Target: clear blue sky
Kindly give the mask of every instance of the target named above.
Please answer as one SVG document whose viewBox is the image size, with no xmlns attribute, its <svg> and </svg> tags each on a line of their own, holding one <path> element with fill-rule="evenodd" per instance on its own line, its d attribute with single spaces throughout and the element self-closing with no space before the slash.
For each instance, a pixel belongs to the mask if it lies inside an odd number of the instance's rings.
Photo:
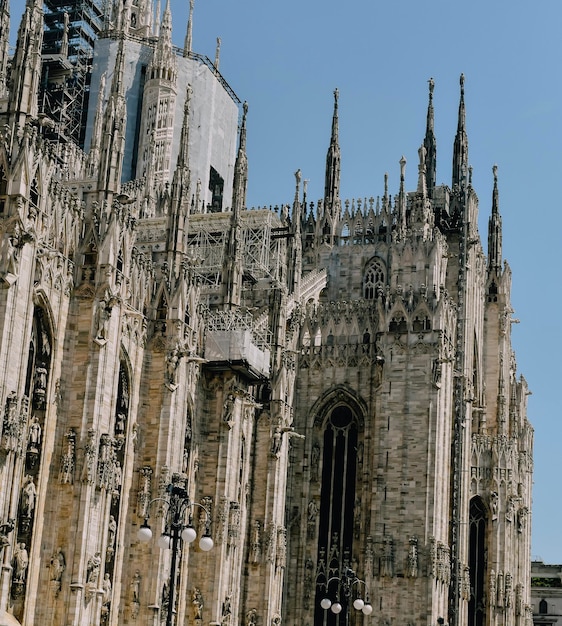
<svg viewBox="0 0 562 626">
<path fill-rule="evenodd" d="M 369 0 L 282 0 L 195 0 L 193 50 L 214 59 L 217 35 L 222 39 L 220 70 L 240 98 L 248 101 L 249 206 L 291 203 L 294 193 L 294 173 L 299 167 L 309 183 L 309 199 L 315 201 L 323 195 L 324 162 L 329 139 L 334 87 L 340 90 L 340 143 L 342 151 L 342 198 L 361 198 L 382 195 L 384 173 L 388 171 L 390 192 L 398 192 L 400 157 L 407 158 L 406 183 L 411 190 L 417 183 L 417 150 L 424 137 L 428 79 L 433 76 L 438 154 L 438 182 L 450 183 L 452 150 L 458 106 L 459 75 L 464 72 L 470 161 L 474 169 L 473 183 L 480 199 L 480 232 L 486 246 L 493 180 L 491 167 L 497 162 L 504 237 L 503 252 L 513 271 L 512 305 L 520 322 L 513 331 L 519 373 L 524 375 L 533 394 L 529 399 L 529 416 L 535 428 L 535 464 L 533 502 L 533 555 L 552 563 L 562 563 L 562 543 L 559 529 L 562 518 L 562 421 L 557 389 L 562 382 L 562 326 L 555 321 L 562 302 L 559 255 L 562 249 L 562 205 L 557 190 L 562 170 L 562 46 L 560 34 L 562 3 L 558 0 L 474 0 L 462 3 L 449 0 L 407 0 L 384 2 Z M 188 0 L 171 0 L 175 44 L 183 46 Z M 13 22 L 16 27 L 23 1 L 12 2 Z"/>
</svg>

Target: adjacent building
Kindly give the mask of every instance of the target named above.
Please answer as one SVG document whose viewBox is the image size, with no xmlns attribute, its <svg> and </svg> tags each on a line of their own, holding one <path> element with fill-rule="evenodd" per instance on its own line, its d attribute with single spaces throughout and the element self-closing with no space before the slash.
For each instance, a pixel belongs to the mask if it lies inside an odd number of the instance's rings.
<svg viewBox="0 0 562 626">
<path fill-rule="evenodd" d="M 533 560 L 531 564 L 531 600 L 533 611 L 533 624 L 536 626 L 554 626 L 562 617 L 562 565 L 546 564 L 540 560 Z"/>
<path fill-rule="evenodd" d="M 530 521 L 533 433 L 527 417 L 527 382 L 518 372 L 511 341 L 511 271 L 503 256 L 498 173 L 494 167 L 486 251 L 477 228 L 479 201 L 472 185 L 462 76 L 450 185 L 436 185 L 437 157 L 433 107 L 434 85 L 430 82 L 427 124 L 418 155 L 416 189 L 405 189 L 405 160 L 400 161 L 400 186 L 391 192 L 385 179 L 381 196 L 347 201 L 340 199 L 339 94 L 335 92 L 323 198 L 311 202 L 299 171 L 295 175 L 295 196 L 278 209 L 246 207 L 248 111 L 211 61 L 191 51 L 192 3 L 184 48 L 172 46 L 169 1 L 155 32 L 151 3 L 115 3 L 94 51 L 84 143 L 59 131 L 57 117 L 39 105 L 40 81 L 54 54 L 43 54 L 44 16 L 40 0 L 28 0 L 11 62 L 0 39 L 0 80 L 0 406 L 0 625 L 62 624 L 75 626 L 143 624 L 244 626 L 379 624 L 482 626 L 531 626 Z M 2 4 L 0 35 L 7 30 L 8 11 Z M 186 542 L 195 534 L 205 538 L 202 544 Z"/>
</svg>

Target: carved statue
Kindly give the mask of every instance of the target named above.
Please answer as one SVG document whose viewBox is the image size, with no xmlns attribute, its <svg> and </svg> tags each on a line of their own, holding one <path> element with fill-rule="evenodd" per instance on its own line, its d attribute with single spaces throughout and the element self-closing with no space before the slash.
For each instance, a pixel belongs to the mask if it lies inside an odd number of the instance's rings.
<svg viewBox="0 0 562 626">
<path fill-rule="evenodd" d="M 497 520 L 498 514 L 498 503 L 499 497 L 497 492 L 493 491 L 490 495 L 490 507 L 492 515 L 492 520 Z"/>
<path fill-rule="evenodd" d="M 112 309 L 110 305 L 110 299 L 106 300 L 101 300 L 98 305 L 96 317 L 96 330 L 95 339 L 104 343 L 107 339 L 107 336 Z"/>
<path fill-rule="evenodd" d="M 202 620 L 203 600 L 202 595 L 199 588 L 195 587 L 192 592 L 192 603 L 194 607 L 194 620 Z"/>
<path fill-rule="evenodd" d="M 58 583 L 58 589 L 60 589 L 60 585 L 63 574 L 66 568 L 65 558 L 60 547 L 56 551 L 51 557 L 49 564 L 50 576 L 50 580 Z"/>
<path fill-rule="evenodd" d="M 35 367 L 34 382 L 34 387 L 33 394 L 35 407 L 41 409 L 45 407 L 46 399 L 46 391 L 48 370 L 45 368 L 45 363 L 41 362 Z"/>
<path fill-rule="evenodd" d="M 280 453 L 281 449 L 282 441 L 282 432 L 280 428 L 276 426 L 272 437 L 271 452 L 273 456 L 278 457 Z"/>
<path fill-rule="evenodd" d="M 116 415 L 115 429 L 115 433 L 116 437 L 123 437 L 125 433 L 125 425 L 126 417 L 124 413 L 120 412 Z"/>
<path fill-rule="evenodd" d="M 223 405 L 223 413 L 222 418 L 223 422 L 227 423 L 231 423 L 233 419 L 234 413 L 235 401 L 235 397 L 231 392 L 227 397 Z"/>
<path fill-rule="evenodd" d="M 113 552 L 115 544 L 117 525 L 116 521 L 113 515 L 110 515 L 108 526 L 107 550 Z"/>
<path fill-rule="evenodd" d="M 0 524 L 0 553 L 10 542 L 8 535 L 13 531 L 14 527 L 14 520 L 8 518 L 7 522 Z"/>
<path fill-rule="evenodd" d="M 16 392 L 12 391 L 6 398 L 2 432 L 2 443 L 4 448 L 9 451 L 14 451 L 18 449 L 20 434 L 20 428 L 18 410 L 18 398 Z"/>
<path fill-rule="evenodd" d="M 22 489 L 22 513 L 26 518 L 32 518 L 35 507 L 36 499 L 36 488 L 31 475 L 27 475 Z"/>
<path fill-rule="evenodd" d="M 517 517 L 517 529 L 519 533 L 522 533 L 526 526 L 528 511 L 527 507 L 523 507 L 518 510 Z"/>
<path fill-rule="evenodd" d="M 319 479 L 319 469 L 320 447 L 317 442 L 312 446 L 311 455 L 310 471 L 311 477 L 311 481 L 316 483 Z"/>
<path fill-rule="evenodd" d="M 223 601 L 222 607 L 221 624 L 225 624 L 229 623 L 232 610 L 231 603 L 231 596 L 230 594 L 225 597 L 224 603 Z"/>
<path fill-rule="evenodd" d="M 111 600 L 111 591 L 112 587 L 109 573 L 106 573 L 102 582 L 102 588 L 103 592 L 102 601 L 103 605 L 108 605 Z"/>
<path fill-rule="evenodd" d="M 140 571 L 136 569 L 136 571 L 131 584 L 132 592 L 132 602 L 136 604 L 140 604 L 140 588 L 141 578 Z"/>
<path fill-rule="evenodd" d="M 87 584 L 92 585 L 97 585 L 98 580 L 100 571 L 101 563 L 101 556 L 99 552 L 97 552 L 88 560 L 87 567 Z"/>
<path fill-rule="evenodd" d="M 380 575 L 384 576 L 393 577 L 393 541 L 391 537 L 385 536 L 383 540 L 381 563 L 381 570 Z"/>
<path fill-rule="evenodd" d="M 178 345 L 176 345 L 168 354 L 166 358 L 167 378 L 168 387 L 173 389 L 177 386 L 176 377 L 177 371 L 180 361 L 182 354 Z"/>
<path fill-rule="evenodd" d="M 311 500 L 308 505 L 307 530 L 307 535 L 309 539 L 314 537 L 316 529 L 316 522 L 318 511 L 318 507 L 315 501 Z"/>
<path fill-rule="evenodd" d="M 13 562 L 14 574 L 14 582 L 19 583 L 25 583 L 27 575 L 27 571 L 29 562 L 29 558 L 25 543 L 22 542 L 18 544 L 14 552 Z"/>
<path fill-rule="evenodd" d="M 92 485 L 95 477 L 94 471 L 95 469 L 96 445 L 96 433 L 95 429 L 88 429 L 87 439 L 84 447 L 85 455 L 84 464 L 82 474 L 82 480 Z"/>
<path fill-rule="evenodd" d="M 418 573 L 418 541 L 416 537 L 411 537 L 409 541 L 408 562 L 408 577 L 417 577 Z"/>
<path fill-rule="evenodd" d="M 41 445 L 42 429 L 37 416 L 34 416 L 30 425 L 29 430 L 29 440 L 30 448 L 37 448 Z"/>
</svg>

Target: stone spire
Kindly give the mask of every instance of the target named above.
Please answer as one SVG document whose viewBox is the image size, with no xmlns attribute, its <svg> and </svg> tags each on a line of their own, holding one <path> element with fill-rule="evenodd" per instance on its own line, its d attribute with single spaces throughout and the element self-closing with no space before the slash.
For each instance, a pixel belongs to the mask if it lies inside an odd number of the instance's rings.
<svg viewBox="0 0 562 626">
<path fill-rule="evenodd" d="M 187 29 L 184 46 L 184 51 L 183 56 L 188 57 L 190 52 L 192 52 L 192 36 L 193 18 L 194 4 L 194 0 L 190 0 L 189 16 L 187 25 Z"/>
<path fill-rule="evenodd" d="M 6 94 L 7 86 L 7 67 L 9 56 L 9 39 L 10 25 L 9 0 L 0 0 L 0 97 L 2 97 Z"/>
<path fill-rule="evenodd" d="M 177 60 L 172 47 L 172 19 L 170 5 L 170 0 L 167 0 L 161 23 L 159 36 L 155 52 L 151 61 L 148 71 L 156 72 L 160 71 L 160 78 L 168 78 L 171 82 L 176 80 L 177 72 Z M 167 71 L 171 74 L 166 76 Z"/>
<path fill-rule="evenodd" d="M 436 165 L 437 151 L 436 140 L 434 132 L 434 112 L 433 101 L 434 81 L 431 77 L 428 82 L 429 84 L 429 100 L 427 114 L 426 131 L 423 144 L 426 152 L 425 162 L 426 168 L 426 179 L 428 195 L 432 199 L 433 193 L 436 183 Z"/>
<path fill-rule="evenodd" d="M 120 38 L 109 97 L 104 116 L 103 125 L 100 161 L 100 166 L 98 174 L 98 180 L 100 191 L 114 193 L 118 191 L 120 186 L 125 143 L 126 115 L 126 103 L 124 95 L 124 89 L 123 78 L 125 58 L 124 47 L 124 39 Z"/>
<path fill-rule="evenodd" d="M 458 122 L 457 131 L 454 143 L 453 156 L 452 188 L 463 187 L 466 183 L 467 170 L 468 166 L 468 139 L 466 131 L 466 119 L 464 95 L 464 74 L 460 75 L 460 98 L 458 114 Z"/>
<path fill-rule="evenodd" d="M 418 151 L 419 160 L 418 169 L 418 178 L 417 193 L 424 198 L 428 197 L 427 196 L 427 153 L 425 145 L 421 145 Z"/>
<path fill-rule="evenodd" d="M 38 110 L 38 101 L 39 84 L 41 73 L 41 52 L 43 36 L 43 13 L 41 0 L 27 0 L 26 7 L 19 27 L 15 54 L 12 62 L 11 75 L 11 89 L 8 104 L 10 126 L 23 127 L 28 117 L 36 118 Z"/>
<path fill-rule="evenodd" d="M 92 134 L 90 143 L 90 147 L 88 155 L 88 167 L 89 175 L 93 176 L 96 169 L 99 163 L 99 158 L 102 141 L 102 129 L 104 113 L 103 106 L 105 94 L 106 76 L 106 72 L 104 72 L 101 77 L 97 97 L 97 103 L 93 123 Z"/>
<path fill-rule="evenodd" d="M 193 91 L 191 85 L 187 85 L 179 150 L 171 187 L 171 203 L 168 221 L 168 237 L 167 248 L 170 255 L 169 263 L 174 269 L 177 276 L 179 273 L 179 267 L 185 247 L 185 235 L 189 211 L 190 195 L 189 142 L 189 125 L 191 101 Z"/>
<path fill-rule="evenodd" d="M 303 180 L 303 195 L 302 206 L 300 200 L 300 193 L 301 171 L 300 169 L 295 172 L 295 195 L 293 204 L 292 215 L 291 232 L 293 236 L 289 239 L 291 262 L 289 268 L 288 283 L 289 289 L 295 293 L 299 293 L 300 279 L 302 271 L 302 231 L 301 227 L 303 220 L 303 214 L 302 207 L 306 207 L 307 180 Z"/>
<path fill-rule="evenodd" d="M 152 34 L 155 38 L 159 36 L 160 21 L 161 11 L 161 0 L 157 0 L 156 7 L 156 18 L 154 22 L 152 30 Z"/>
<path fill-rule="evenodd" d="M 234 171 L 232 204 L 234 212 L 239 212 L 245 208 L 248 177 L 248 164 L 246 150 L 246 121 L 248 109 L 247 101 L 243 103 L 243 116 L 240 131 L 239 146 Z"/>
<path fill-rule="evenodd" d="M 406 211 L 407 207 L 405 187 L 405 169 L 407 161 L 403 155 L 400 160 L 400 187 L 398 199 L 398 223 L 399 235 L 401 238 L 405 235 L 406 229 Z"/>
<path fill-rule="evenodd" d="M 219 70 L 220 61 L 221 39 L 220 37 L 217 37 L 216 42 L 216 47 L 214 65 L 216 71 L 218 72 Z"/>
<path fill-rule="evenodd" d="M 488 225 L 488 266 L 489 272 L 499 274 L 502 267 L 502 219 L 499 210 L 499 195 L 498 188 L 497 165 L 493 165 L 493 169 L 494 183 L 492 201 L 492 210 Z"/>
<path fill-rule="evenodd" d="M 243 269 L 242 264 L 242 250 L 241 246 L 242 240 L 241 212 L 245 207 L 248 170 L 246 150 L 246 121 L 248 106 L 246 101 L 243 106 L 243 117 L 240 132 L 239 147 L 235 165 L 233 185 L 232 214 L 228 241 L 226 270 L 223 282 L 225 290 L 225 304 L 230 308 L 240 305 L 241 297 Z"/>
<path fill-rule="evenodd" d="M 194 91 L 189 83 L 186 90 L 186 97 L 184 105 L 184 113 L 183 117 L 179 150 L 177 160 L 176 172 L 180 168 L 184 169 L 189 167 L 189 121 L 191 106 L 191 99 Z"/>
<path fill-rule="evenodd" d="M 174 118 L 177 90 L 178 61 L 172 46 L 172 22 L 170 6 L 170 0 L 167 0 L 160 28 L 160 35 L 152 58 L 148 66 L 143 94 L 143 108 L 141 116 L 142 124 L 139 147 L 139 158 L 137 168 L 137 177 L 146 175 L 149 164 L 153 158 L 155 180 L 161 182 L 169 180 L 171 168 L 171 157 L 174 132 Z"/>
<path fill-rule="evenodd" d="M 333 215 L 339 200 L 340 177 L 341 157 L 339 142 L 338 100 L 339 96 L 339 92 L 337 88 L 334 91 L 334 107 L 332 123 L 331 138 L 326 160 L 325 186 L 324 205 L 324 211 Z"/>
<path fill-rule="evenodd" d="M 387 211 L 390 209 L 389 204 L 388 182 L 388 174 L 389 173 L 385 172 L 384 177 L 384 186 L 383 205 L 383 209 Z"/>
</svg>

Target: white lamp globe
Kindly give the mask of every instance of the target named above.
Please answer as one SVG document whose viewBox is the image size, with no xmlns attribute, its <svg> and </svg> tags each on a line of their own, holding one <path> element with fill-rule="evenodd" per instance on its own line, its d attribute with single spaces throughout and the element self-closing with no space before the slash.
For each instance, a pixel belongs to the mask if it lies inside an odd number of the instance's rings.
<svg viewBox="0 0 562 626">
<path fill-rule="evenodd" d="M 365 605 L 364 601 L 360 598 L 358 598 L 354 600 L 353 605 L 356 610 L 358 610 L 358 611 L 363 609 Z"/>
<path fill-rule="evenodd" d="M 372 614 L 373 609 L 372 605 L 367 603 L 367 604 L 364 605 L 362 609 L 361 609 L 364 615 L 368 615 L 367 616 Z"/>
<path fill-rule="evenodd" d="M 212 549 L 214 544 L 212 539 L 210 536 L 206 535 L 202 537 L 201 538 L 199 542 L 199 547 L 202 551 L 206 552 L 211 550 Z"/>
<path fill-rule="evenodd" d="M 143 523 L 139 529 L 137 533 L 137 537 L 139 541 L 144 542 L 148 542 L 151 540 L 152 536 L 152 532 L 148 524 L 144 523 Z"/>
<path fill-rule="evenodd" d="M 192 543 L 196 538 L 196 533 L 195 529 L 191 526 L 188 526 L 183 529 L 181 534 L 182 540 L 186 543 Z"/>
<path fill-rule="evenodd" d="M 335 602 L 331 607 L 331 611 L 335 614 L 339 614 L 342 610 L 342 606 L 339 602 Z"/>
<path fill-rule="evenodd" d="M 328 598 L 323 598 L 320 603 L 322 609 L 327 610 L 331 607 L 332 604 L 330 599 Z"/>
<path fill-rule="evenodd" d="M 158 539 L 158 547 L 161 549 L 169 549 L 171 544 L 171 538 L 169 534 L 163 533 Z"/>
</svg>

